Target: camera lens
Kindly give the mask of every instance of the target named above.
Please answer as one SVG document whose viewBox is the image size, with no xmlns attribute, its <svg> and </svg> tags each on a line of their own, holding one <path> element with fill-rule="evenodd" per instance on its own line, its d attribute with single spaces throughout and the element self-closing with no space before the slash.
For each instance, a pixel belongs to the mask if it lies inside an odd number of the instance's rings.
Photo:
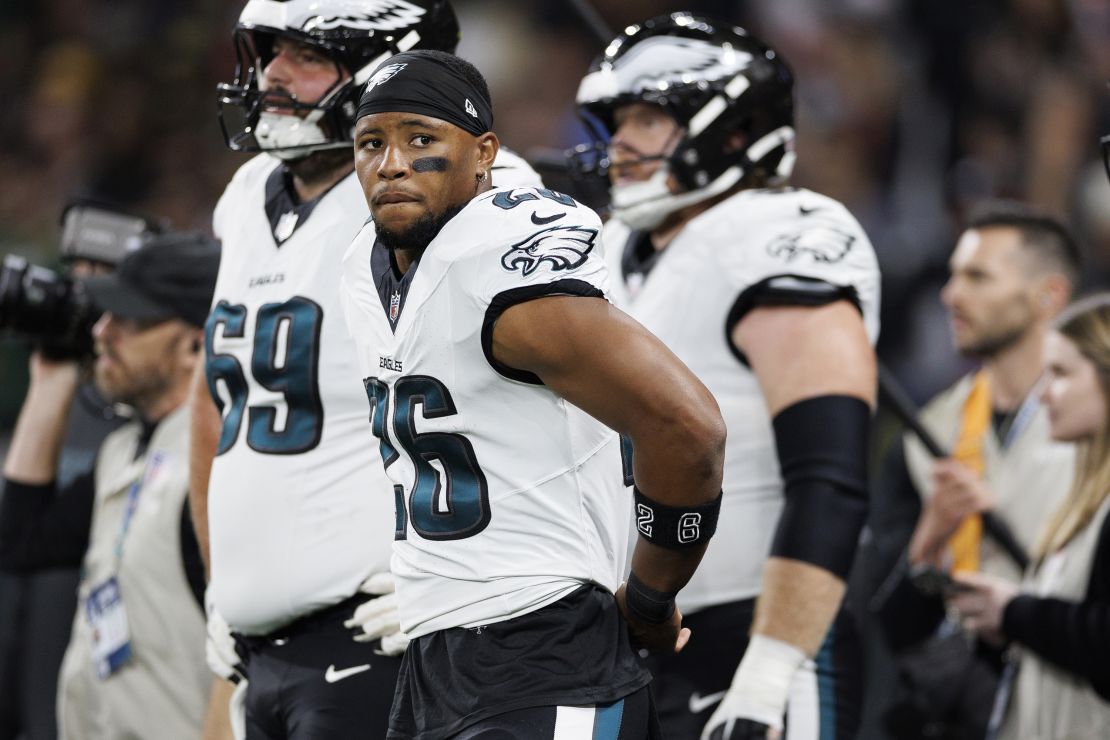
<svg viewBox="0 0 1110 740">
<path fill-rule="evenodd" d="M 0 267 L 0 329 L 29 340 L 54 359 L 72 359 L 91 355 L 93 346 L 91 330 L 98 316 L 81 284 L 43 267 L 29 264 L 26 260 L 15 255 L 7 255 Z"/>
</svg>

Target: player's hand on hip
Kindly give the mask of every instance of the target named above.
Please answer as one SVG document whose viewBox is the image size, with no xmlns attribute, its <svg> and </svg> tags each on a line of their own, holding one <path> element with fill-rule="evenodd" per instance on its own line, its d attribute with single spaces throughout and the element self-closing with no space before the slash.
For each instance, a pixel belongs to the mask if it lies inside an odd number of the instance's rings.
<svg viewBox="0 0 1110 740">
<path fill-rule="evenodd" d="M 344 622 L 345 626 L 355 631 L 354 641 L 361 642 L 381 641 L 380 653 L 390 656 L 397 656 L 404 652 L 411 639 L 401 631 L 399 621 L 399 612 L 393 576 L 388 572 L 372 573 L 360 586 L 359 591 L 372 597 L 357 608 L 352 617 Z"/>
<path fill-rule="evenodd" d="M 691 630 L 681 626 L 682 618 L 681 612 L 676 606 L 674 612 L 666 622 L 656 623 L 642 622 L 630 616 L 626 606 L 625 595 L 626 586 L 622 584 L 618 589 L 615 596 L 619 608 L 627 623 L 632 642 L 635 647 L 646 649 L 650 652 L 664 654 L 680 652 L 690 639 Z"/>
</svg>

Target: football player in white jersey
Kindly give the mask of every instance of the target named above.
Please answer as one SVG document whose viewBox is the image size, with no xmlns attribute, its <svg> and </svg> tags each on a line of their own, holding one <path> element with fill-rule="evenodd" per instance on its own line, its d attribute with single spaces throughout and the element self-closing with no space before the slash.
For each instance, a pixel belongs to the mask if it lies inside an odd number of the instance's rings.
<svg viewBox="0 0 1110 740">
<path fill-rule="evenodd" d="M 596 242 L 601 225 L 596 214 L 567 196 L 540 188 L 491 188 L 489 170 L 498 150 L 488 91 L 480 73 L 464 61 L 438 51 L 397 54 L 375 74 L 361 99 L 355 135 L 356 170 L 375 220 L 358 234 L 345 257 L 342 293 L 372 407 L 371 425 L 394 487 L 397 519 L 392 563 L 403 630 L 412 637 L 398 680 L 388 738 L 645 739 L 654 727 L 646 674 L 628 639 L 670 653 L 689 639 L 673 600 L 696 566 L 716 525 L 724 425 L 708 391 L 660 342 L 605 300 L 608 276 Z M 644 453 L 636 459 L 636 512 L 644 527 L 626 587 L 622 586 L 633 498 L 623 487 L 619 438 L 612 428 L 628 434 Z"/>
<path fill-rule="evenodd" d="M 214 228 L 223 245 L 223 256 L 206 338 L 206 378 L 198 379 L 194 417 L 194 465 L 191 491 L 201 542 L 210 541 L 209 604 L 235 631 L 249 680 L 244 694 L 248 737 L 370 737 L 383 735 L 400 659 L 394 656 L 404 645 L 388 595 L 356 613 L 369 597 L 392 590 L 388 569 L 393 516 L 390 484 L 365 426 L 369 408 L 338 301 L 340 256 L 370 214 L 353 171 L 351 135 L 359 92 L 379 62 L 402 50 L 421 47 L 454 49 L 459 29 L 450 4 L 435 0 L 249 0 L 233 36 L 240 59 L 234 82 L 219 87 L 220 120 L 230 149 L 260 153 L 240 168 L 215 209 Z M 510 153 L 494 177 L 539 182 L 533 170 Z M 241 662 L 224 640 L 223 664 Z"/>
<path fill-rule="evenodd" d="M 659 658 L 653 688 L 666 736 L 682 739 L 764 737 L 785 727 L 788 739 L 852 738 L 859 719 L 859 659 L 850 623 L 839 609 L 866 510 L 865 450 L 877 373 L 872 346 L 878 331 L 879 272 L 871 244 L 843 205 L 819 194 L 786 186 L 793 161 L 792 76 L 782 57 L 741 29 L 704 17 L 677 12 L 633 26 L 613 41 L 579 86 L 578 109 L 598 134 L 594 146 L 579 150 L 610 178 L 613 216 L 602 235 L 615 303 L 651 330 L 694 371 L 716 397 L 728 426 L 721 527 L 726 536 L 713 546 L 678 602 L 697 638 L 683 654 Z"/>
</svg>

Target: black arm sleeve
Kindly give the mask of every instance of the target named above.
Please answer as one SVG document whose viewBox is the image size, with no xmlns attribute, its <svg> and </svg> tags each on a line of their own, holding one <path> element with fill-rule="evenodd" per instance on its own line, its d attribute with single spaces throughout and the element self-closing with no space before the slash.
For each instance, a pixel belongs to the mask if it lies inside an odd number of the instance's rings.
<svg viewBox="0 0 1110 740">
<path fill-rule="evenodd" d="M 1110 567 L 1110 516 L 1104 522 L 1100 535 L 1086 598 L 1081 603 L 1055 598 L 1020 595 L 1008 603 L 1003 616 L 1003 633 L 1057 666 L 1089 680 L 1096 692 L 1105 699 L 1110 700 Z"/>
<path fill-rule="evenodd" d="M 54 483 L 42 485 L 30 485 L 6 479 L 0 507 L 0 570 L 25 573 L 53 567 L 76 567 L 81 565 L 88 545 L 95 494 L 94 475 L 91 471 L 76 478 L 59 492 Z"/>
</svg>

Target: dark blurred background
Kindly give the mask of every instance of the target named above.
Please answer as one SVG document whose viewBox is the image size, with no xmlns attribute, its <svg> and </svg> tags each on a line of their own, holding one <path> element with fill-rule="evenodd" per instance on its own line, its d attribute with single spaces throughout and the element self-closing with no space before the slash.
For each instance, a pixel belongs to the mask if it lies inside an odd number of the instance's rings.
<svg viewBox="0 0 1110 740">
<path fill-rule="evenodd" d="M 703 0 L 678 5 L 657 0 L 592 0 L 601 17 L 613 30 L 658 13 L 688 8 L 735 20 L 780 49 L 798 77 L 798 183 L 842 200 L 864 224 L 879 253 L 884 275 L 882 355 L 918 400 L 944 385 L 962 368 L 951 352 L 936 294 L 954 235 L 968 205 L 989 195 L 1023 198 L 1069 219 L 1083 237 L 1090 285 L 1104 284 L 1110 271 L 1110 189 L 1098 165 L 1097 134 L 1110 129 L 1110 3 L 1102 0 Z M 0 7 L 0 253 L 17 252 L 47 265 L 55 261 L 60 207 L 71 195 L 93 196 L 167 219 L 176 227 L 210 229 L 210 213 L 226 181 L 246 157 L 226 151 L 215 119 L 214 85 L 230 78 L 234 63 L 230 35 L 241 5 L 225 0 L 4 0 Z M 491 81 L 500 138 L 527 157 L 569 146 L 584 139 L 572 109 L 575 86 L 602 45 L 566 0 L 525 3 L 506 0 L 456 0 L 463 36 L 460 52 L 478 65 Z M 23 392 L 25 352 L 15 344 L 0 344 L 0 432 L 10 427 Z"/>
</svg>

